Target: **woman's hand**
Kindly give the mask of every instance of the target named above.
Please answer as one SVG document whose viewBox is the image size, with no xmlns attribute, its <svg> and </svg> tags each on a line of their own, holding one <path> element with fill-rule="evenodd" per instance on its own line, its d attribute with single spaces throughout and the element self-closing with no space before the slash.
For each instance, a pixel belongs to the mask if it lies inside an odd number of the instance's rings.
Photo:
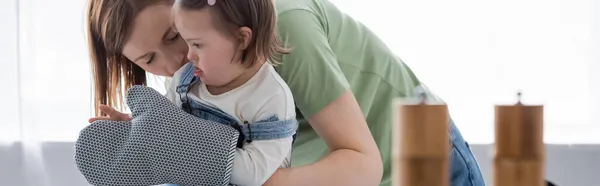
<svg viewBox="0 0 600 186">
<path fill-rule="evenodd" d="M 122 121 L 128 121 L 132 119 L 131 115 L 120 112 L 111 107 L 104 105 L 102 105 L 98 107 L 101 111 L 101 112 L 106 114 L 108 116 L 93 117 L 88 120 L 89 122 L 90 123 L 91 123 L 97 120 L 103 120 Z"/>
</svg>

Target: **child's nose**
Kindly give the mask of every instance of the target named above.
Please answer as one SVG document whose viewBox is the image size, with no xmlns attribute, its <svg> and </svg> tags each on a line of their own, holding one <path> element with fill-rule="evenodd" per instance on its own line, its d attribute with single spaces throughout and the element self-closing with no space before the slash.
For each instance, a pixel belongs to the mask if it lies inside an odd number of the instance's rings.
<svg viewBox="0 0 600 186">
<path fill-rule="evenodd" d="M 194 61 L 198 61 L 198 57 L 197 56 L 193 51 L 189 50 L 188 49 L 187 57 L 189 60 Z"/>
</svg>

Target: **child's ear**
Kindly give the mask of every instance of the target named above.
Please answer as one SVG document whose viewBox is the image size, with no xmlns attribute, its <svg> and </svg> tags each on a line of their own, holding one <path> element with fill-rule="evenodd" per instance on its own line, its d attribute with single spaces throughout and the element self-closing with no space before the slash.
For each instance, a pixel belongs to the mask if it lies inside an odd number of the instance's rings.
<svg viewBox="0 0 600 186">
<path fill-rule="evenodd" d="M 248 27 L 240 27 L 239 32 L 239 43 L 240 41 L 239 49 L 242 50 L 246 50 L 248 47 L 251 41 L 252 37 L 252 30 Z"/>
</svg>

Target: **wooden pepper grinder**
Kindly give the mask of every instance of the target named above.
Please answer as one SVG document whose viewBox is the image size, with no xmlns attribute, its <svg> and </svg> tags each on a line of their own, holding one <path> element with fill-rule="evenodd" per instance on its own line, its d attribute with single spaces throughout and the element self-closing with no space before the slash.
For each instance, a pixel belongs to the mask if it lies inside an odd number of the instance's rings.
<svg viewBox="0 0 600 186">
<path fill-rule="evenodd" d="M 544 178 L 545 148 L 543 140 L 543 105 L 523 105 L 521 102 L 521 93 L 518 93 L 518 101 L 516 105 L 499 105 L 495 106 L 495 147 L 494 170 L 494 186 L 543 186 L 545 183 Z"/>
<path fill-rule="evenodd" d="M 394 186 L 448 186 L 450 181 L 449 176 L 449 154 L 450 148 L 448 123 L 449 119 L 448 107 L 444 104 L 435 104 L 427 103 L 427 96 L 425 92 L 420 92 L 420 99 L 415 103 L 411 103 L 404 101 L 397 101 L 394 105 L 395 110 L 394 114 L 392 159 L 393 163 L 392 177 Z"/>
</svg>

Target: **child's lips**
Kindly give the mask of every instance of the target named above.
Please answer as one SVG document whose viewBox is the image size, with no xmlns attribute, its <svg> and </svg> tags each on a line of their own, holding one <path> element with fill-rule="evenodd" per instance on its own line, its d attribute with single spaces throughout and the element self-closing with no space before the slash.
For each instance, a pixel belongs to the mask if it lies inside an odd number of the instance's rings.
<svg viewBox="0 0 600 186">
<path fill-rule="evenodd" d="M 202 72 L 203 71 L 198 68 L 195 68 L 194 72 L 194 76 L 199 77 L 199 76 Z"/>
</svg>

